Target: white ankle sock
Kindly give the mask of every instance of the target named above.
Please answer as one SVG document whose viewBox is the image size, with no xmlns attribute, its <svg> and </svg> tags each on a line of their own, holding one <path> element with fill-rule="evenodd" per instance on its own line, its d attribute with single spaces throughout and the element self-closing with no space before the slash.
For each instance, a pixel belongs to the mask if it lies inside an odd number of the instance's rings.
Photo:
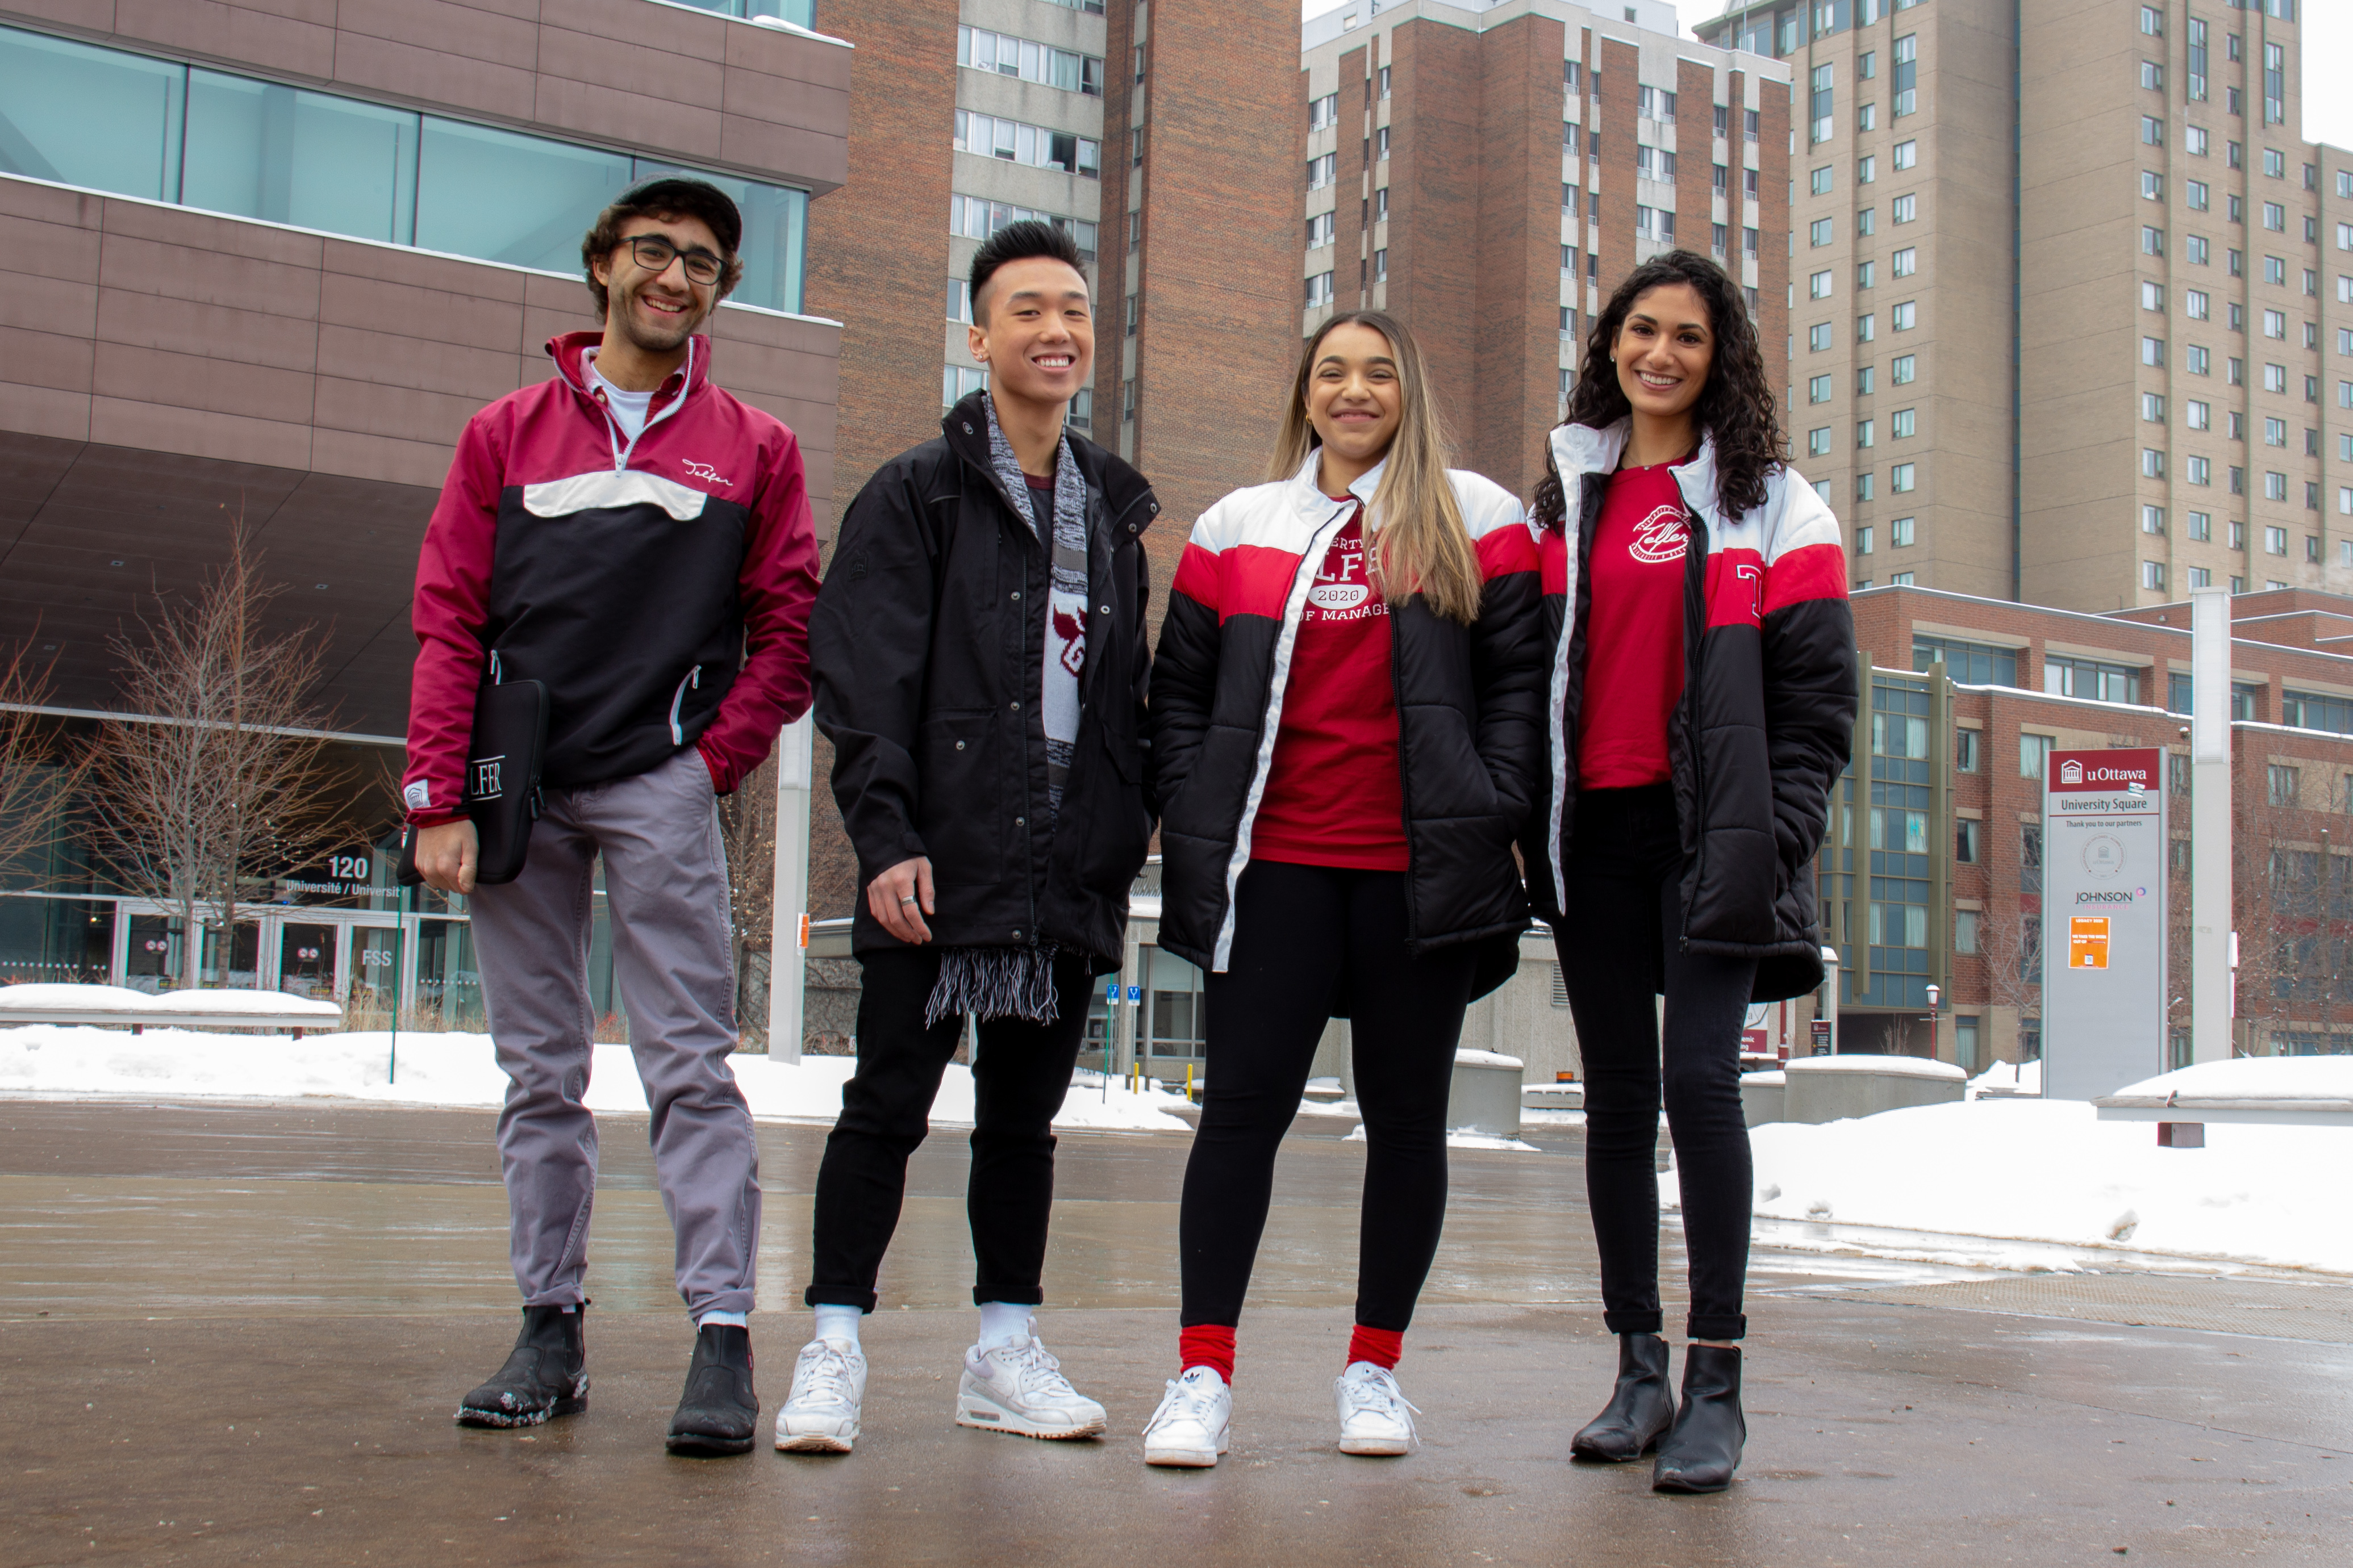
<svg viewBox="0 0 2353 1568">
<path fill-rule="evenodd" d="M 860 1328 L 863 1311 L 853 1305 L 819 1304 L 813 1309 L 815 1319 L 815 1339 L 846 1341 L 854 1346 L 860 1344 Z"/>
<path fill-rule="evenodd" d="M 985 1351 L 1028 1336 L 1034 1309 L 1027 1304 L 990 1302 L 980 1304 L 981 1326 L 976 1347 Z"/>
<path fill-rule="evenodd" d="M 742 1311 L 709 1310 L 694 1319 L 697 1328 L 714 1324 L 747 1327 L 747 1313 Z"/>
</svg>

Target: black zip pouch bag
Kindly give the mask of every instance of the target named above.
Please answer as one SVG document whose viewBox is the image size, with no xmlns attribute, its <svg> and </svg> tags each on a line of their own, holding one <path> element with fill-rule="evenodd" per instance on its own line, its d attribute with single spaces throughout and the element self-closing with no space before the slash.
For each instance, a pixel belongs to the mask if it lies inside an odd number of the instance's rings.
<svg viewBox="0 0 2353 1568">
<path fill-rule="evenodd" d="M 480 840 L 476 883 L 493 885 L 512 882 L 521 874 L 526 862 L 531 829 L 543 806 L 541 775 L 548 723 L 549 699 L 546 685 L 537 679 L 522 679 L 484 687 L 478 697 L 466 776 L 466 807 Z M 404 824 L 397 879 L 402 885 L 417 885 L 423 879 L 416 866 L 416 828 Z"/>
</svg>

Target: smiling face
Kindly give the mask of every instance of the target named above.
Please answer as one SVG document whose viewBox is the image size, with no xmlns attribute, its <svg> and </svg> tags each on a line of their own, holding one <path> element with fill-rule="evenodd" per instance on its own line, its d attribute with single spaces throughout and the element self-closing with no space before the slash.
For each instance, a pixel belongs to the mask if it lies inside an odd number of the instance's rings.
<svg viewBox="0 0 2353 1568">
<path fill-rule="evenodd" d="M 975 322 L 968 330 L 968 346 L 974 357 L 989 368 L 991 395 L 1001 400 L 1040 406 L 1065 405 L 1090 382 L 1094 342 L 1091 305 L 1084 276 L 1063 261 L 1050 257 L 1028 257 L 1005 263 L 990 275 L 974 301 Z"/>
<path fill-rule="evenodd" d="M 1324 481 L 1328 488 L 1336 477 L 1343 487 L 1370 469 L 1387 452 L 1401 423 L 1403 400 L 1395 349 L 1385 335 L 1366 324 L 1352 321 L 1331 330 L 1317 346 L 1305 389 L 1306 417 L 1323 444 Z"/>
<path fill-rule="evenodd" d="M 701 250 L 717 258 L 724 255 L 712 229 L 698 217 L 637 216 L 621 224 L 621 242 L 595 265 L 595 276 L 607 289 L 607 321 L 638 350 L 651 356 L 678 353 L 708 316 L 716 303 L 716 286 L 698 284 L 687 276 L 685 252 Z M 680 253 L 659 273 L 638 264 L 628 241 L 636 236 L 664 236 Z"/>
<path fill-rule="evenodd" d="M 1619 384 L 1635 414 L 1661 420 L 1684 419 L 1704 392 L 1713 360 L 1715 340 L 1708 309 L 1699 293 L 1687 283 L 1672 283 L 1647 289 L 1635 299 L 1611 346 Z"/>
</svg>

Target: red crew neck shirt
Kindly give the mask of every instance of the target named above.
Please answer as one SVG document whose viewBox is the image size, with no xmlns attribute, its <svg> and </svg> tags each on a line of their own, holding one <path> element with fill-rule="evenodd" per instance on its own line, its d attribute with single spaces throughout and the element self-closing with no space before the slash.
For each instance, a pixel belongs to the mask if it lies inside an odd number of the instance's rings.
<svg viewBox="0 0 2353 1568">
<path fill-rule="evenodd" d="M 1388 607 L 1368 581 L 1360 503 L 1331 542 L 1311 589 L 1294 643 L 1271 766 L 1251 835 L 1251 858 L 1298 864 L 1387 871 L 1408 870 Z"/>
<path fill-rule="evenodd" d="M 1582 789 L 1640 787 L 1669 779 L 1668 721 L 1684 687 L 1683 597 L 1688 532 L 1683 495 L 1670 465 L 1621 468 L 1611 476 L 1589 557 L 1591 597 L 1577 752 L 1577 779 Z"/>
</svg>

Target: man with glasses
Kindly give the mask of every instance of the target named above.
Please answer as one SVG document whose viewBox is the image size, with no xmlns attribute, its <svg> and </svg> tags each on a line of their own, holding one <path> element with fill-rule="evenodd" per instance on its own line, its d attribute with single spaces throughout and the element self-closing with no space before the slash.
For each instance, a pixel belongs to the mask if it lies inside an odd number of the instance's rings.
<svg viewBox="0 0 2353 1568">
<path fill-rule="evenodd" d="M 633 188 L 601 214 L 582 251 L 602 328 L 550 341 L 554 376 L 495 401 L 467 423 L 421 552 L 412 619 L 421 647 L 414 676 L 403 798 L 425 881 L 468 904 L 496 1056 L 511 1081 L 498 1130 L 523 1326 L 504 1367 L 461 1403 L 462 1426 L 530 1426 L 586 1407 L 585 1255 L 596 1173 L 596 1126 L 586 1105 L 596 1013 L 586 984 L 595 872 L 601 859 L 617 998 L 648 1103 L 657 1179 L 676 1235 L 676 1282 L 697 1330 L 685 1390 L 667 1437 L 673 1454 L 747 1452 L 758 1414 L 747 1328 L 762 1210 L 753 1123 L 726 1059 L 737 1043 L 729 877 L 714 811 L 810 703 L 806 637 L 818 561 L 801 458 L 790 429 L 710 383 L 710 340 L 696 331 L 742 276 L 737 207 L 706 181 L 664 177 Z M 465 776 L 477 692 L 516 679 L 543 681 L 550 694 L 542 808 L 519 879 L 476 887 L 477 834 L 465 811 Z"/>
</svg>

